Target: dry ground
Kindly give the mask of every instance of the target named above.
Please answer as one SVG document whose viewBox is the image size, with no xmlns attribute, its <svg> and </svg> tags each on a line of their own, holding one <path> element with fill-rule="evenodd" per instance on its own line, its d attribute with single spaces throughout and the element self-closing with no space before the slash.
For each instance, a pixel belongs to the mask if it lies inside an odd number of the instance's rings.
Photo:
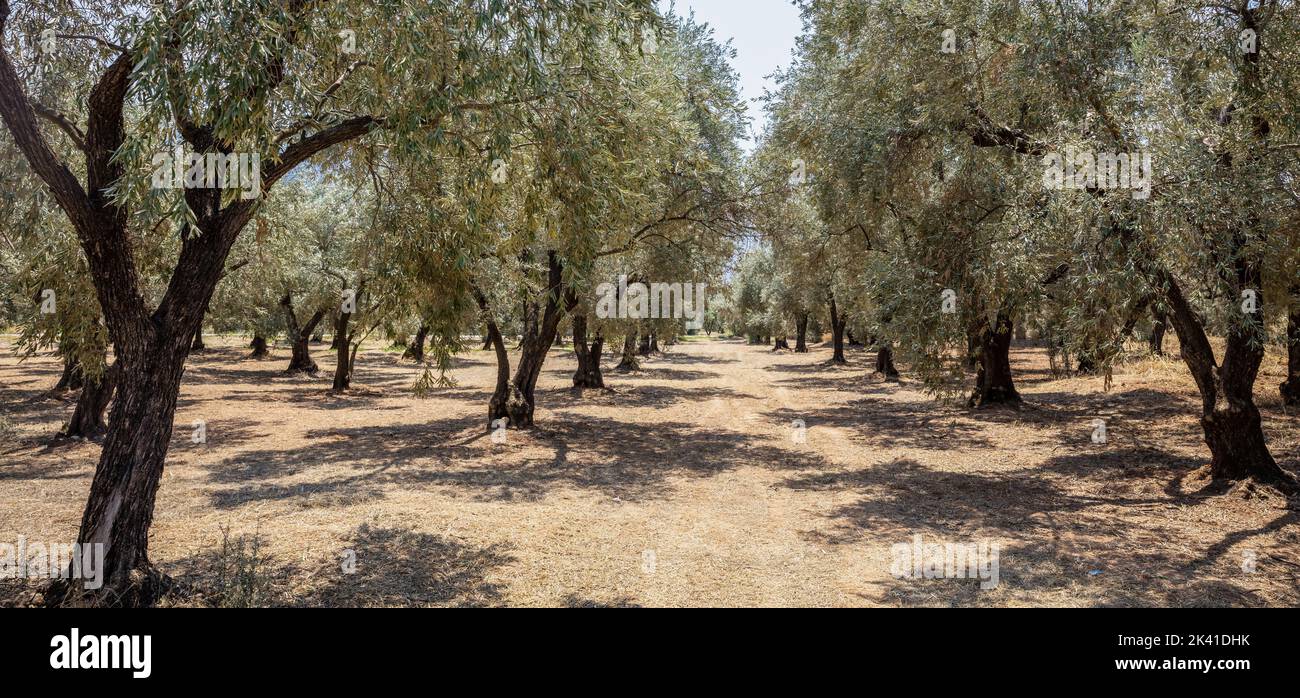
<svg viewBox="0 0 1300 698">
<path fill-rule="evenodd" d="M 825 346 L 802 356 L 721 340 L 682 343 L 630 375 L 607 372 L 613 393 L 571 394 L 572 350 L 554 350 L 540 382 L 538 428 L 494 444 L 484 431 L 485 402 L 495 373 L 490 353 L 473 351 L 456 359 L 456 386 L 417 400 L 409 390 L 419 369 L 377 349 L 362 354 L 355 393 L 337 397 L 328 391 L 332 358 L 322 345 L 313 350 L 325 373 L 318 379 L 285 376 L 286 348 L 267 361 L 245 360 L 244 339 L 209 337 L 214 350 L 192 357 L 181 394 L 175 433 L 152 528 L 151 557 L 167 573 L 204 587 L 212 578 L 223 529 L 261 537 L 278 603 L 313 605 L 864 605 L 1094 606 L 1099 605 L 1300 605 L 1300 514 L 1272 489 L 1242 485 L 1221 496 L 1204 493 L 1207 452 L 1200 438 L 1193 387 L 1176 361 L 1136 360 L 1120 368 L 1108 393 L 1101 378 L 1049 379 L 1042 350 L 1018 347 L 1014 357 L 1026 408 L 975 412 L 927 397 L 914 381 L 881 382 L 869 376 L 870 355 L 855 350 L 847 367 L 828 366 Z M 0 406 L 10 425 L 0 425 L 0 540 L 72 541 L 99 449 L 91 443 L 49 441 L 71 408 L 70 397 L 48 397 L 60 366 L 50 357 L 19 363 L 0 339 Z M 891 547 L 918 533 L 931 542 L 998 541 L 1001 585 L 982 591 L 975 580 L 905 580 L 890 575 Z M 1300 417 L 1284 413 L 1275 394 L 1281 366 L 1272 356 L 1258 391 L 1273 452 L 1287 469 L 1300 469 Z M 1094 445 L 1092 421 L 1107 419 L 1108 443 Z M 194 420 L 207 422 L 207 444 L 190 443 Z M 806 444 L 792 438 L 796 418 L 807 423 Z"/>
</svg>

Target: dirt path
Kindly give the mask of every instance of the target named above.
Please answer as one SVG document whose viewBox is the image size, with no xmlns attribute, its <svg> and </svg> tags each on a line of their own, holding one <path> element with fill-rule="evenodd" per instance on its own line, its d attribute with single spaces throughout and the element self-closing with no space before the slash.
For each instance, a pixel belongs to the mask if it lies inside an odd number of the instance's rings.
<svg viewBox="0 0 1300 698">
<path fill-rule="evenodd" d="M 882 383 L 869 375 L 870 355 L 851 351 L 849 367 L 830 366 L 827 347 L 800 355 L 728 341 L 690 341 L 652 359 L 637 374 L 606 373 L 615 393 L 570 393 L 571 351 L 553 351 L 540 381 L 538 428 L 493 444 L 481 424 L 494 371 L 490 354 L 474 351 L 456 359 L 455 386 L 417 400 L 409 390 L 419 370 L 380 350 L 363 354 L 356 393 L 336 397 L 327 391 L 332 358 L 321 346 L 313 349 L 326 374 L 317 380 L 285 377 L 286 349 L 267 362 L 242 359 L 242 340 L 210 338 L 215 349 L 192 360 L 182 394 L 171 455 L 158 502 L 151 547 L 154 561 L 172 574 L 211 578 L 222 529 L 261 536 L 281 602 L 306 604 L 713 605 L 1154 605 L 1299 603 L 1297 514 L 1272 492 L 1246 487 L 1212 499 L 1201 494 L 1204 457 L 1188 384 L 1176 365 L 1147 361 L 1125 367 L 1108 394 L 1099 379 L 1049 380 L 1041 351 L 1018 349 L 1014 361 L 1029 408 L 976 413 L 930 398 L 914 382 Z M 42 357 L 18 366 L 0 340 L 0 398 L 12 427 L 0 450 L 0 540 L 72 540 L 98 449 L 90 444 L 47 445 L 71 404 L 41 396 L 57 379 L 58 363 Z M 891 574 L 895 546 L 919 534 L 932 543 L 998 543 L 999 585 L 985 590 L 976 579 L 900 579 Z M 1287 467 L 1299 466 L 1300 425 L 1263 391 L 1279 382 L 1266 374 L 1259 393 L 1273 449 Z M 1107 420 L 1108 443 L 1092 444 L 1093 419 Z M 198 421 L 206 427 L 207 443 L 191 442 Z"/>
</svg>

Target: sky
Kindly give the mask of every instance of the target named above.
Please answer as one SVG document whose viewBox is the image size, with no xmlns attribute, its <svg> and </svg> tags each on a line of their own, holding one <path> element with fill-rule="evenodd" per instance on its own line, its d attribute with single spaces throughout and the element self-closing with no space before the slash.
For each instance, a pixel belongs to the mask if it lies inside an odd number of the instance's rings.
<svg viewBox="0 0 1300 698">
<path fill-rule="evenodd" d="M 776 70 L 791 65 L 796 38 L 802 30 L 798 9 L 788 0 L 675 0 L 677 14 L 686 15 L 693 10 L 698 21 L 703 21 L 713 28 L 715 37 L 721 42 L 731 39 L 737 54 L 732 64 L 739 74 L 744 97 L 748 103 L 752 134 L 763 132 L 764 120 L 761 105 L 753 101 L 762 95 L 765 88 L 775 88 L 774 82 L 766 78 Z M 748 153 L 755 145 L 753 135 L 743 146 Z M 666 11 L 670 4 L 669 0 L 661 0 L 660 5 Z"/>
</svg>

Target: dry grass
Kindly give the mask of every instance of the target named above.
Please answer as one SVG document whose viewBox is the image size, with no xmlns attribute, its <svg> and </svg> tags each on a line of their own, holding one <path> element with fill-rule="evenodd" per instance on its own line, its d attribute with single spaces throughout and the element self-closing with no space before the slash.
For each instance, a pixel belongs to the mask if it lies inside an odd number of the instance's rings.
<svg viewBox="0 0 1300 698">
<path fill-rule="evenodd" d="M 540 381 L 538 427 L 494 445 L 484 431 L 485 404 L 494 372 L 491 354 L 474 351 L 456 359 L 456 386 L 416 400 L 409 389 L 419 370 L 386 352 L 367 351 L 359 361 L 358 390 L 342 397 L 328 392 L 332 356 L 319 347 L 314 351 L 326 374 L 317 379 L 284 376 L 288 352 L 281 347 L 271 361 L 246 361 L 243 339 L 209 337 L 216 349 L 192 358 L 180 400 L 173 443 L 156 510 L 150 554 L 163 571 L 210 590 L 222 567 L 222 531 L 259 538 L 256 598 L 301 605 L 540 605 L 545 606 L 842 605 L 1287 605 L 1300 604 L 1297 512 L 1272 490 L 1244 485 L 1217 497 L 1203 492 L 1207 454 L 1197 425 L 1195 392 L 1180 363 L 1147 358 L 1121 366 L 1108 393 L 1101 378 L 1050 379 L 1042 350 L 1017 348 L 1014 359 L 1027 407 L 976 412 L 929 399 L 913 381 L 881 382 L 870 377 L 871 356 L 853 351 L 849 367 L 829 367 L 827 347 L 800 356 L 729 341 L 685 342 L 634 374 L 607 373 L 613 393 L 571 393 L 572 351 L 554 350 Z M 73 539 L 99 448 L 92 444 L 49 442 L 71 408 L 71 397 L 46 397 L 61 368 L 52 357 L 17 364 L 0 341 L 0 400 L 13 432 L 0 448 L 0 541 Z M 992 540 L 1001 543 L 1001 586 L 982 591 L 975 580 L 904 580 L 890 575 L 891 547 L 916 533 L 944 541 Z M 1292 471 L 1300 467 L 1300 426 L 1275 397 L 1282 365 L 1271 356 L 1258 392 L 1274 454 Z M 1107 419 L 1109 442 L 1092 444 L 1093 419 Z M 207 445 L 189 441 L 194 420 L 207 422 Z M 795 418 L 808 424 L 806 444 L 791 440 Z M 1253 574 L 1241 564 L 1253 554 Z"/>
</svg>

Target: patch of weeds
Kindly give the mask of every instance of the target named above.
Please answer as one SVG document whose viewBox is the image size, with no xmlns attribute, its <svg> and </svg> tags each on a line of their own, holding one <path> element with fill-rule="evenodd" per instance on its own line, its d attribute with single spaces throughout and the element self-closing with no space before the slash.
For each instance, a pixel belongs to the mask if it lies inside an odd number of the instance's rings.
<svg viewBox="0 0 1300 698">
<path fill-rule="evenodd" d="M 232 608 L 267 607 L 276 604 L 277 596 L 269 556 L 262 551 L 263 545 L 259 530 L 251 535 L 240 534 L 236 537 L 232 536 L 229 527 L 221 526 L 222 540 L 221 549 L 216 559 L 216 575 L 215 602 L 219 607 Z"/>
</svg>

